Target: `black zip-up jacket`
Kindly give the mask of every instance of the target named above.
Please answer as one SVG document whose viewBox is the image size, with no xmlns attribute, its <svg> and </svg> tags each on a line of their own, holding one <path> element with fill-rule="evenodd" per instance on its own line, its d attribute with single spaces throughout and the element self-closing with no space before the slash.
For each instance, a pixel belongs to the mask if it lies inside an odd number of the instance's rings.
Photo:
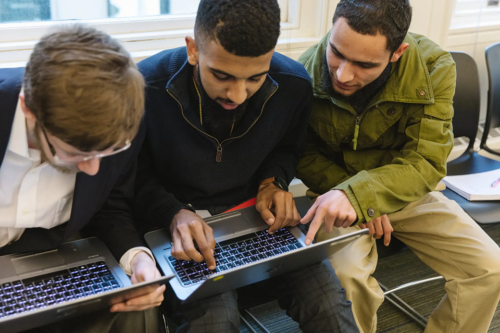
<svg viewBox="0 0 500 333">
<path fill-rule="evenodd" d="M 269 73 L 263 85 L 251 99 L 243 117 L 235 128 L 231 137 L 221 142 L 205 133 L 197 115 L 198 106 L 189 101 L 188 80 L 192 80 L 190 65 L 187 61 L 186 47 L 161 52 L 140 62 L 138 66 L 146 81 L 146 138 L 138 158 L 135 207 L 137 216 L 150 224 L 168 226 L 177 212 L 190 204 L 197 209 L 208 209 L 214 212 L 214 207 L 228 207 L 237 205 L 256 196 L 260 182 L 269 177 L 280 177 L 289 183 L 294 177 L 299 156 L 305 145 L 305 139 L 313 98 L 310 78 L 301 64 L 285 56 L 274 53 Z"/>
</svg>

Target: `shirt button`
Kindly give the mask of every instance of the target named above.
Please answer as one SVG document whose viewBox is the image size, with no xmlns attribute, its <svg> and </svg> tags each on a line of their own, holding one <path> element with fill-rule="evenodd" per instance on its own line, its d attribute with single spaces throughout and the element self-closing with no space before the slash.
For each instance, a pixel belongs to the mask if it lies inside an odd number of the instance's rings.
<svg viewBox="0 0 500 333">
<path fill-rule="evenodd" d="M 23 215 L 25 215 L 29 214 L 29 210 L 26 209 L 22 211 Z"/>
<path fill-rule="evenodd" d="M 395 108 L 390 108 L 387 112 L 387 113 L 389 116 L 393 116 L 396 112 Z"/>
<path fill-rule="evenodd" d="M 375 210 L 373 208 L 369 208 L 367 211 L 369 217 L 373 217 L 375 214 Z"/>
<path fill-rule="evenodd" d="M 426 92 L 424 91 L 420 91 L 420 96 L 425 96 L 426 94 Z"/>
</svg>

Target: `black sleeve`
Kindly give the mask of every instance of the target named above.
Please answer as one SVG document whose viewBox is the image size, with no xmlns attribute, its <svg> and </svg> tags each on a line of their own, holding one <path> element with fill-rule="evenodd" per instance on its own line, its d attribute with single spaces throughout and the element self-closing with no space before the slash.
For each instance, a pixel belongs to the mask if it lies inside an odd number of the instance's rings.
<svg viewBox="0 0 500 333">
<path fill-rule="evenodd" d="M 313 99 L 312 87 L 308 83 L 303 99 L 296 109 L 292 120 L 285 134 L 277 146 L 273 150 L 264 160 L 258 170 L 258 182 L 260 184 L 264 180 L 271 177 L 280 177 L 289 184 L 295 176 L 296 172 L 296 168 L 300 155 L 305 148 L 307 129 L 311 112 Z"/>
<path fill-rule="evenodd" d="M 100 238 L 108 247 L 118 261 L 126 252 L 132 248 L 142 246 L 147 246 L 135 228 L 132 213 L 132 205 L 134 193 L 134 188 L 137 165 L 137 154 L 142 144 L 145 133 L 145 125 L 143 120 L 141 127 L 137 136 L 134 140 L 131 153 L 128 157 L 122 169 L 122 172 L 106 200 L 87 225 L 83 229 L 84 232 Z"/>
<path fill-rule="evenodd" d="M 168 230 L 173 217 L 182 209 L 194 210 L 189 206 L 181 202 L 174 197 L 174 195 L 166 191 L 162 185 L 155 171 L 153 164 L 153 157 L 149 150 L 147 143 L 145 143 L 140 151 L 138 161 L 138 168 L 136 184 L 136 190 L 134 204 L 134 212 L 138 215 L 140 220 L 151 226 L 155 226 L 166 227 Z"/>
</svg>

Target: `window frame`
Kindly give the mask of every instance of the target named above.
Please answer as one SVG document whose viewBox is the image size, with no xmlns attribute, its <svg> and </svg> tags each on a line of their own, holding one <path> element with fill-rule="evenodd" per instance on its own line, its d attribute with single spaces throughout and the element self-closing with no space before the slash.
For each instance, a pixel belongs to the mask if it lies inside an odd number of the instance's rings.
<svg viewBox="0 0 500 333">
<path fill-rule="evenodd" d="M 121 43 L 131 54 L 135 61 L 141 60 L 160 51 L 185 45 L 184 38 L 188 35 L 192 35 L 196 15 L 190 14 L 184 15 L 172 15 L 145 17 L 90 20 L 82 20 L 78 22 L 90 25 L 111 35 Z M 338 0 L 285 0 L 287 4 L 287 21 L 281 23 L 281 33 L 276 50 L 280 52 L 295 58 L 306 49 L 318 42 L 330 27 L 330 14 L 335 7 Z M 24 66 L 34 46 L 40 37 L 60 25 L 75 23 L 75 21 L 44 21 L 46 22 L 14 23 L 8 23 L 0 24 L 0 67 L 13 67 Z"/>
</svg>

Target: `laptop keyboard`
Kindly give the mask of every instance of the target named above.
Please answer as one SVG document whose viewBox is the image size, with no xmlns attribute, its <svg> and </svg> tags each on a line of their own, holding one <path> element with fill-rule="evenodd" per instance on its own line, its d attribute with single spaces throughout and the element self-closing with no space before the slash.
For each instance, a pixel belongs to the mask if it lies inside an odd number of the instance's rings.
<svg viewBox="0 0 500 333">
<path fill-rule="evenodd" d="M 0 285 L 0 318 L 45 307 L 51 305 L 56 304 L 118 288 L 119 284 L 111 273 L 109 269 L 103 261 L 79 266 L 27 279 L 5 283 Z"/>
<path fill-rule="evenodd" d="M 292 234 L 285 228 L 277 230 L 273 235 L 268 234 L 268 230 L 261 231 L 225 241 L 216 244 L 214 255 L 216 262 L 216 269 L 212 271 L 207 268 L 206 262 L 198 263 L 194 261 L 188 261 L 178 260 L 169 255 L 168 259 L 176 274 L 184 286 L 190 286 L 194 284 L 200 283 L 207 279 L 210 275 L 248 264 L 294 250 L 303 247 Z"/>
</svg>

